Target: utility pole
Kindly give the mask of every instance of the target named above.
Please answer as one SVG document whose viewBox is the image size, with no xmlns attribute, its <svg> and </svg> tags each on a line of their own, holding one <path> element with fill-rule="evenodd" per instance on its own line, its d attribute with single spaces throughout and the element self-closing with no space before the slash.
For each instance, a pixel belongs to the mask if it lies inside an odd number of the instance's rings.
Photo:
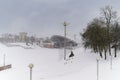
<svg viewBox="0 0 120 80">
<path fill-rule="evenodd" d="M 76 41 L 76 34 L 74 34 L 74 41 Z"/>
<path fill-rule="evenodd" d="M 68 23 L 66 22 L 63 23 L 64 29 L 64 60 L 66 60 L 66 28 L 68 25 Z"/>
</svg>

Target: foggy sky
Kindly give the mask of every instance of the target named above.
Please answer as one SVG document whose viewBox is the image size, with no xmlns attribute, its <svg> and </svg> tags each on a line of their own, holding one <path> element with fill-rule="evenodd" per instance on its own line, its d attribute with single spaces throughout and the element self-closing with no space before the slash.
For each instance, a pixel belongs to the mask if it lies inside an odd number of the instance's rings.
<svg viewBox="0 0 120 80">
<path fill-rule="evenodd" d="M 17 33 L 25 31 L 32 35 L 47 36 L 57 34 L 63 35 L 65 33 L 63 32 L 64 28 L 62 24 L 65 21 L 69 23 L 69 24 L 67 27 L 67 35 L 75 35 L 73 34 L 79 35 L 80 32 L 85 28 L 89 21 L 90 21 L 94 18 L 99 16 L 100 14 L 100 8 L 101 8 L 108 5 L 113 6 L 113 9 L 117 11 L 119 17 L 120 9 L 120 1 L 118 0 L 0 0 L 0 34 L 3 33 Z"/>
</svg>

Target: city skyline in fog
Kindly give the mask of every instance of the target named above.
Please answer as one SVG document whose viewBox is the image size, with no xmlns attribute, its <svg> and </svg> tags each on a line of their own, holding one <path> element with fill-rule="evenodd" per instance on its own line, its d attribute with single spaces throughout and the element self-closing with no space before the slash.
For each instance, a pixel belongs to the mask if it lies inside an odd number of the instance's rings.
<svg viewBox="0 0 120 80">
<path fill-rule="evenodd" d="M 5 33 L 10 33 L 15 34 L 21 32 L 27 32 L 28 34 L 42 36 L 48 36 L 56 34 L 64 35 L 64 28 L 62 24 L 65 21 L 69 23 L 69 24 L 67 27 L 67 33 L 69 36 L 73 36 L 74 34 L 79 35 L 80 32 L 85 28 L 89 21 L 90 21 L 94 18 L 99 16 L 100 14 L 100 8 L 101 8 L 108 5 L 112 6 L 114 10 L 116 10 L 118 13 L 118 18 L 119 16 L 120 7 L 119 3 L 120 1 L 116 0 L 98 0 L 100 1 L 94 0 L 0 0 L 0 16 L 1 14 L 0 21 L 0 34 Z"/>
</svg>

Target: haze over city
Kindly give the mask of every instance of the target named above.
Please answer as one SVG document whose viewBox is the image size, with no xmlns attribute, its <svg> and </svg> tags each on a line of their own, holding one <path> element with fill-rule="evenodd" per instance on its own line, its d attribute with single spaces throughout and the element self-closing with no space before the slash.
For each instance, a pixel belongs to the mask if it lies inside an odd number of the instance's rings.
<svg viewBox="0 0 120 80">
<path fill-rule="evenodd" d="M 118 0 L 98 0 L 100 1 L 94 0 L 0 0 L 0 16 L 1 14 L 0 21 L 0 34 L 3 33 L 17 33 L 22 31 L 29 33 L 33 35 L 43 36 L 47 36 L 57 34 L 63 35 L 64 33 L 64 28 L 62 24 L 65 21 L 69 23 L 67 30 L 67 33 L 70 35 L 75 35 L 73 34 L 79 35 L 80 32 L 85 28 L 89 21 L 94 18 L 99 16 L 100 14 L 100 8 L 101 8 L 107 5 L 113 6 L 114 10 L 118 11 L 118 15 L 120 10 L 119 7 L 120 7 L 119 2 Z"/>
</svg>

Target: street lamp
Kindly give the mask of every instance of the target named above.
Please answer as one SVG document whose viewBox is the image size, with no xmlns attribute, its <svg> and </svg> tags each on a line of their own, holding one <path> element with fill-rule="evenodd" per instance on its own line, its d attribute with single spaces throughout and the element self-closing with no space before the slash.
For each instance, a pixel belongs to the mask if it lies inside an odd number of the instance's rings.
<svg viewBox="0 0 120 80">
<path fill-rule="evenodd" d="M 5 59 L 6 55 L 4 53 L 3 57 L 4 56 L 3 62 L 3 66 L 5 66 Z"/>
<path fill-rule="evenodd" d="M 98 58 L 96 59 L 97 63 L 97 80 L 99 80 L 99 60 L 101 59 Z"/>
<path fill-rule="evenodd" d="M 30 63 L 28 67 L 30 68 L 30 80 L 32 80 L 32 69 L 34 66 L 32 63 L 31 64 Z"/>
<path fill-rule="evenodd" d="M 110 60 L 110 67 L 112 70 L 112 63 L 113 65 L 112 59 L 112 55 L 111 53 Z"/>
<path fill-rule="evenodd" d="M 66 26 L 68 26 L 68 23 L 66 22 L 63 23 L 64 29 L 64 38 L 65 36 L 64 41 L 64 61 L 66 58 Z"/>
</svg>

